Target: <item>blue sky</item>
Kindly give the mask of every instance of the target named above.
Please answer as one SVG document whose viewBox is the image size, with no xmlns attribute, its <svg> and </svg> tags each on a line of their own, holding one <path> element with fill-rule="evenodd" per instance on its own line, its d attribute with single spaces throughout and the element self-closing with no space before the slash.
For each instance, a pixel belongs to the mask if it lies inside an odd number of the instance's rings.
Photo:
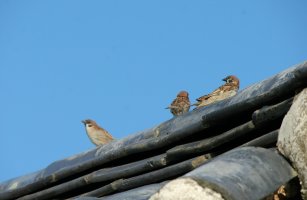
<svg viewBox="0 0 307 200">
<path fill-rule="evenodd" d="M 230 74 L 236 74 L 241 79 L 241 89 L 267 78 L 291 66 L 307 59 L 307 11 L 307 1 L 301 0 L 288 1 L 284 0 L 270 0 L 248 1 L 241 0 L 227 1 L 200 0 L 190 1 L 173 0 L 167 1 L 118 0 L 106 1 L 57 0 L 41 1 L 1 0 L 0 5 L 0 140 L 0 182 L 41 169 L 54 161 L 94 148 L 87 137 L 81 120 L 88 118 L 94 119 L 118 139 L 123 138 L 138 131 L 152 127 L 173 117 L 165 108 L 181 89 L 189 91 L 191 101 L 200 96 L 210 92 L 222 83 L 221 79 Z"/>
</svg>

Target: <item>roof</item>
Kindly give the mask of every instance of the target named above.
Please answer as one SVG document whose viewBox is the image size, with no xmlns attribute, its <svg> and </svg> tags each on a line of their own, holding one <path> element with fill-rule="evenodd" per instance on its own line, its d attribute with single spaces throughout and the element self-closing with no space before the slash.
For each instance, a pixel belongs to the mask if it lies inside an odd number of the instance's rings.
<svg viewBox="0 0 307 200">
<path fill-rule="evenodd" d="M 212 161 L 222 157 L 218 155 L 238 150 L 232 150 L 241 147 L 247 151 L 254 152 L 263 150 L 250 150 L 245 146 L 253 146 L 262 147 L 271 152 L 271 148 L 275 147 L 279 128 L 283 118 L 291 106 L 293 97 L 298 91 L 307 86 L 307 62 L 303 62 L 288 69 L 274 76 L 253 85 L 240 91 L 233 97 L 187 113 L 164 122 L 159 125 L 124 138 L 96 148 L 53 163 L 41 170 L 34 173 L 9 180 L 0 184 L 0 199 L 42 199 L 59 198 L 59 199 L 86 196 L 96 197 L 109 196 L 104 199 L 112 199 L 112 195 L 122 195 L 129 196 L 128 194 L 139 195 L 139 199 L 145 199 L 158 190 L 168 181 L 208 165 L 208 161 Z M 288 181 L 294 176 L 289 167 L 288 172 L 293 175 L 285 176 Z M 280 170 L 284 165 L 276 167 Z"/>
</svg>

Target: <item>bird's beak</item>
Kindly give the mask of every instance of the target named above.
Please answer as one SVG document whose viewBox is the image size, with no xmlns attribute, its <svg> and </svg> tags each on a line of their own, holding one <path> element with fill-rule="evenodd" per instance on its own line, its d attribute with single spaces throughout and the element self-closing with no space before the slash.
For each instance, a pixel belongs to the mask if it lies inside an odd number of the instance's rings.
<svg viewBox="0 0 307 200">
<path fill-rule="evenodd" d="M 83 119 L 81 122 L 85 125 L 86 125 L 86 123 Z"/>
<path fill-rule="evenodd" d="M 227 82 L 227 78 L 225 78 L 223 79 L 221 80 Z"/>
</svg>

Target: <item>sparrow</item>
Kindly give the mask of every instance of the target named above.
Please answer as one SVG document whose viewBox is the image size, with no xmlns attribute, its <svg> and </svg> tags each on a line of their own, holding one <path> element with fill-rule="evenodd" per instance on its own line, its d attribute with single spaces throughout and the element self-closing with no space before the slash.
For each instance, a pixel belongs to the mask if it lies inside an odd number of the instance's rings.
<svg viewBox="0 0 307 200">
<path fill-rule="evenodd" d="M 110 142 L 111 141 L 115 139 L 104 129 L 99 126 L 95 121 L 90 119 L 87 119 L 82 121 L 82 122 L 85 126 L 86 132 L 88 136 L 92 143 L 96 145 L 96 146 L 103 145 Z"/>
<path fill-rule="evenodd" d="M 192 105 L 197 106 L 195 109 L 205 106 L 206 106 L 212 103 L 226 99 L 235 95 L 237 92 L 239 88 L 239 80 L 236 76 L 232 75 L 230 75 L 223 79 L 222 80 L 226 82 L 226 83 L 215 90 L 211 93 L 200 97 L 196 99 L 198 101 L 194 104 Z"/>
<path fill-rule="evenodd" d="M 172 102 L 166 109 L 170 109 L 171 113 L 175 116 L 181 115 L 189 111 L 190 107 L 190 103 L 189 96 L 188 92 L 184 91 L 180 91 L 177 95 L 177 96 Z"/>
</svg>

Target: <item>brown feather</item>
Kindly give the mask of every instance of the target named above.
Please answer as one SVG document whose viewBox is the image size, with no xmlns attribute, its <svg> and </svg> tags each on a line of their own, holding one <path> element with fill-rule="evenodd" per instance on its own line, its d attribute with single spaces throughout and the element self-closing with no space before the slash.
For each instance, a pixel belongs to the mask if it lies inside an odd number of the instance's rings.
<svg viewBox="0 0 307 200">
<path fill-rule="evenodd" d="M 232 75 L 230 75 L 223 79 L 226 83 L 213 91 L 210 94 L 204 95 L 196 99 L 197 102 L 194 104 L 192 104 L 198 107 L 199 107 L 210 104 L 214 102 L 219 101 L 232 96 L 236 93 L 239 88 L 239 80 L 236 76 Z M 235 91 L 235 93 L 230 92 L 232 91 Z M 212 99 L 212 100 L 209 99 L 213 98 Z"/>
<path fill-rule="evenodd" d="M 189 111 L 190 107 L 190 100 L 189 102 L 188 92 L 184 91 L 182 91 L 178 93 L 176 98 L 172 101 L 171 105 L 168 107 L 173 115 L 176 116 L 181 115 Z"/>
<path fill-rule="evenodd" d="M 82 121 L 84 124 L 86 128 L 86 132 L 92 143 L 94 143 L 96 146 L 105 144 L 110 142 L 114 139 L 111 134 L 107 133 L 109 132 L 107 131 L 101 127 L 93 120 L 88 119 Z"/>
</svg>

